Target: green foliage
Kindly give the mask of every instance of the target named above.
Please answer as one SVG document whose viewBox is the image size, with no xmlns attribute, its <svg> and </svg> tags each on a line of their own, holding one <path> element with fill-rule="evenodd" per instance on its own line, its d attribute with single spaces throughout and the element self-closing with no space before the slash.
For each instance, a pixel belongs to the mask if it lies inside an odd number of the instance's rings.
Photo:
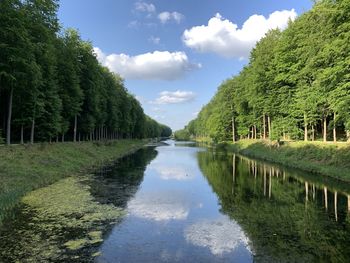
<svg viewBox="0 0 350 263">
<path fill-rule="evenodd" d="M 54 0 L 43 1 L 39 0 L 5 0 L 0 2 L 0 50 L 0 120 L 4 131 L 12 126 L 12 131 L 8 135 L 15 141 L 19 141 L 23 130 L 24 141 L 28 141 L 32 136 L 34 141 L 50 141 L 59 136 L 68 140 L 78 140 L 78 135 L 81 139 L 98 140 L 128 138 L 158 137 L 171 134 L 170 128 L 160 124 L 145 115 L 141 106 L 134 96 L 128 93 L 120 76 L 111 72 L 99 64 L 91 43 L 82 40 L 78 32 L 73 29 L 61 30 L 57 16 L 58 1 Z M 13 106 L 10 105 L 11 91 L 13 91 Z M 9 116 L 10 108 L 14 114 Z M 8 118 L 11 124 L 5 124 Z"/>
<path fill-rule="evenodd" d="M 197 118 L 189 123 L 185 128 L 194 137 L 209 137 L 215 142 L 232 140 L 233 133 L 239 138 L 268 138 L 273 140 L 282 139 L 315 139 L 325 137 L 329 139 L 328 131 L 334 129 L 334 140 L 338 138 L 346 140 L 346 133 L 350 134 L 350 76 L 349 72 L 350 36 L 350 16 L 343 10 L 349 10 L 350 1 L 330 1 L 324 0 L 316 2 L 312 10 L 303 14 L 293 22 L 290 22 L 288 28 L 282 32 L 275 30 L 270 31 L 257 44 L 251 53 L 249 63 L 238 75 L 224 82 L 219 88 L 213 99 L 201 110 Z M 232 130 L 232 119 L 236 130 Z M 325 122 L 327 124 L 326 129 L 322 128 Z"/>
<path fill-rule="evenodd" d="M 185 129 L 181 130 L 179 130 L 174 133 L 174 136 L 175 140 L 182 141 L 189 141 L 191 140 L 190 133 Z"/>
</svg>

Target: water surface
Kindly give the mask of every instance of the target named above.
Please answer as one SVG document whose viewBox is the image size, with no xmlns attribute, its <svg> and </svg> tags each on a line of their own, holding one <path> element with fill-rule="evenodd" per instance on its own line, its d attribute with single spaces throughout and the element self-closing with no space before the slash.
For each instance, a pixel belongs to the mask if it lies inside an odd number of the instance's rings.
<svg viewBox="0 0 350 263">
<path fill-rule="evenodd" d="M 0 227 L 0 262 L 244 262 L 350 262 L 350 189 L 349 184 L 255 160 L 223 151 L 201 148 L 189 143 L 175 143 L 167 140 L 167 145 L 156 147 L 147 147 L 131 155 L 78 178 L 68 178 L 48 187 L 34 191 L 24 198 L 23 204 L 14 211 L 14 215 Z"/>
</svg>

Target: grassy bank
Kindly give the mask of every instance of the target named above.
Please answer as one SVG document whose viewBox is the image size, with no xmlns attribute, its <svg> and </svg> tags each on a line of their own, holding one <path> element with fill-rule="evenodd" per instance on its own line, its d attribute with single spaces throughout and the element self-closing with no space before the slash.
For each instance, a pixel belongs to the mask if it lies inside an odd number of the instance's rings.
<svg viewBox="0 0 350 263">
<path fill-rule="evenodd" d="M 345 143 L 336 143 L 310 142 L 285 142 L 283 145 L 279 146 L 275 143 L 266 141 L 242 140 L 234 144 L 230 144 L 226 147 L 229 149 L 247 156 L 264 160 L 275 162 L 289 167 L 301 169 L 305 171 L 333 177 L 345 181 L 350 182 L 350 145 Z"/>
<path fill-rule="evenodd" d="M 49 185 L 65 177 L 77 174 L 100 165 L 106 162 L 114 160 L 138 149 L 144 145 L 146 141 L 138 140 L 120 140 L 120 141 L 101 143 L 91 143 L 87 142 L 81 143 L 36 144 L 32 145 L 5 147 L 0 147 L 0 222 L 4 216 L 9 214 L 12 209 L 25 194 L 35 189 Z"/>
</svg>

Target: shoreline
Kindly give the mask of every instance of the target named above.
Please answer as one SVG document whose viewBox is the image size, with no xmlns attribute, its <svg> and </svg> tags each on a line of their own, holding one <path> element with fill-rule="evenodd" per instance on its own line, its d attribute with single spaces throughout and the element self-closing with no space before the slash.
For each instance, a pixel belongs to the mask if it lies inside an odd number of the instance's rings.
<svg viewBox="0 0 350 263">
<path fill-rule="evenodd" d="M 314 142 L 284 142 L 282 145 L 278 146 L 272 142 L 261 140 L 242 140 L 235 143 L 225 143 L 216 147 L 222 146 L 229 151 L 235 152 L 246 156 L 278 164 L 291 168 L 295 168 L 310 173 L 337 179 L 344 182 L 350 183 L 350 144 L 341 144 Z"/>
<path fill-rule="evenodd" d="M 14 147 L 0 147 L 0 154 L 0 224 L 21 201 L 24 196 L 33 191 L 50 185 L 68 177 L 74 177 L 104 164 L 118 159 L 128 155 L 147 145 L 147 140 L 119 140 L 117 141 L 94 142 L 72 143 L 62 143 L 26 145 Z"/>
</svg>

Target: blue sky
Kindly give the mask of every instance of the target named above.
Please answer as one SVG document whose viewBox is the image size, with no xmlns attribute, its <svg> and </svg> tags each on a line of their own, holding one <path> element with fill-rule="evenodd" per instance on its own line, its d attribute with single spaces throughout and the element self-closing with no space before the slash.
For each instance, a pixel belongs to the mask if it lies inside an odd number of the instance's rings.
<svg viewBox="0 0 350 263">
<path fill-rule="evenodd" d="M 83 39 L 91 41 L 101 63 L 123 76 L 127 89 L 138 98 L 147 114 L 160 122 L 168 125 L 175 130 L 182 128 L 189 120 L 194 119 L 199 110 L 212 98 L 221 82 L 238 73 L 248 61 L 250 50 L 255 44 L 269 29 L 277 27 L 283 29 L 289 21 L 311 8 L 312 0 L 251 0 L 245 1 L 223 0 L 149 0 L 145 1 L 131 0 L 60 0 L 59 19 L 65 28 L 70 27 L 78 29 Z"/>
</svg>

